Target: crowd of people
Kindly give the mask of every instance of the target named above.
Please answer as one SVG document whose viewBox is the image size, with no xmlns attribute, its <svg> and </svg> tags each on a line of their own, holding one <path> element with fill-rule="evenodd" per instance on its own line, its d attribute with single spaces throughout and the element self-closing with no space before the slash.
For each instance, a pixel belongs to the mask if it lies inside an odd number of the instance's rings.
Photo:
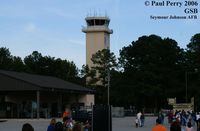
<svg viewBox="0 0 200 131">
<path fill-rule="evenodd" d="M 167 115 L 168 117 L 168 122 L 170 125 L 170 131 L 180 131 L 184 130 L 185 131 L 194 131 L 195 128 L 194 128 L 196 125 L 196 130 L 199 131 L 200 131 L 200 116 L 199 112 L 189 111 L 187 111 L 187 112 L 183 110 L 181 111 L 176 111 L 170 110 Z M 161 110 L 158 114 L 158 117 L 156 121 L 156 125 L 152 128 L 152 131 L 167 131 L 166 126 L 165 128 L 163 124 L 164 120 L 164 115 Z"/>
<path fill-rule="evenodd" d="M 185 112 L 187 111 L 181 110 L 183 111 L 174 111 L 176 112 L 170 111 L 168 114 L 168 122 L 171 123 L 173 119 L 177 119 L 180 123 L 182 126 L 186 126 L 188 122 L 191 122 L 192 126 L 194 126 L 196 122 L 197 125 L 198 123 L 199 118 L 200 120 L 200 116 L 199 112 L 189 111 Z"/>
<path fill-rule="evenodd" d="M 69 114 L 71 113 L 65 112 L 63 114 L 63 120 L 61 123 L 60 121 L 56 122 L 56 119 L 52 119 L 50 122 L 50 124 L 47 129 L 47 131 L 90 131 L 91 129 L 91 125 L 89 121 L 88 120 L 83 123 L 84 122 L 78 122 L 72 119 L 71 115 Z"/>
<path fill-rule="evenodd" d="M 162 111 L 159 112 L 156 120 L 156 124 L 152 129 L 152 131 L 167 131 L 167 129 L 164 125 L 164 120 L 166 115 L 168 118 L 168 122 L 170 125 L 170 131 L 196 131 L 193 129 L 197 129 L 197 131 L 200 131 L 200 112 L 188 111 L 183 111 L 185 110 L 180 111 L 176 111 L 170 110 L 167 114 L 162 112 Z M 52 118 L 48 127 L 47 126 L 47 131 L 91 131 L 91 125 L 89 121 L 88 120 L 84 122 L 77 122 L 73 120 L 69 113 L 65 112 L 64 111 L 62 122 L 60 121 L 56 121 L 56 119 Z M 136 128 L 145 126 L 144 125 L 145 117 L 143 112 L 139 111 L 136 115 L 135 124 Z M 34 131 L 34 128 L 28 123 L 27 123 L 23 125 L 22 130 L 23 131 Z M 197 126 L 196 127 L 196 128 L 193 127 Z"/>
<path fill-rule="evenodd" d="M 185 110 L 179 111 L 175 111 L 175 113 L 172 109 L 170 112 L 169 110 L 168 117 L 168 122 L 171 124 L 170 129 L 172 131 L 177 131 L 174 129 L 180 129 L 178 128 L 184 127 L 185 129 L 185 131 L 194 131 L 194 128 L 196 125 L 197 131 L 200 131 L 200 116 L 199 112 L 195 112 L 191 110 L 192 111 L 183 111 Z"/>
<path fill-rule="evenodd" d="M 194 131 L 194 129 L 197 129 L 197 131 L 200 131 L 200 112 L 188 111 L 183 111 L 185 110 L 179 111 L 175 111 L 171 110 L 164 113 L 161 109 L 161 112 L 160 110 L 157 116 L 156 123 L 156 124 L 152 129 L 152 131 L 167 131 L 167 129 L 164 125 L 165 116 L 169 117 L 168 118 L 168 122 L 170 125 L 170 131 Z M 145 126 L 144 125 L 144 119 L 145 121 L 144 112 L 143 114 L 140 110 L 136 115 L 135 124 L 136 128 Z"/>
<path fill-rule="evenodd" d="M 194 128 L 191 123 L 190 120 L 184 128 L 181 127 L 180 121 L 179 123 L 178 119 L 174 120 L 173 120 L 170 126 L 170 131 L 195 131 Z M 167 128 L 162 124 L 160 119 L 156 119 L 156 124 L 152 129 L 152 131 L 167 131 Z M 200 131 L 200 120 L 198 120 L 197 130 L 196 131 Z"/>
<path fill-rule="evenodd" d="M 67 118 L 63 118 L 63 122 L 58 121 L 57 123 L 55 118 L 51 119 L 49 126 L 47 127 L 47 131 L 91 131 L 91 127 L 88 121 L 84 124 L 85 123 L 77 122 L 73 121 L 73 122 Z M 31 124 L 27 123 L 25 123 L 22 127 L 22 131 L 34 131 L 34 129 Z"/>
<path fill-rule="evenodd" d="M 63 115 L 62 123 L 61 121 L 56 121 L 56 119 L 55 118 L 51 119 L 50 123 L 47 128 L 47 131 L 91 131 L 91 125 L 89 121 L 88 120 L 83 123 L 83 122 L 74 121 L 71 116 L 68 112 L 64 112 Z M 34 129 L 31 124 L 27 123 L 25 123 L 22 127 L 22 131 L 34 131 Z"/>
</svg>

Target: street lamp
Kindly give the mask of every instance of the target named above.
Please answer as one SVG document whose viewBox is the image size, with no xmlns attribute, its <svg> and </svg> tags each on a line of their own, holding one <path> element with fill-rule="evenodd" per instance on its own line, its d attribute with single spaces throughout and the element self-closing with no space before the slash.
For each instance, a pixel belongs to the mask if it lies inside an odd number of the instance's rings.
<svg viewBox="0 0 200 131">
<path fill-rule="evenodd" d="M 110 103 L 110 70 L 108 68 L 108 74 L 107 78 L 108 76 L 107 81 L 107 103 L 109 107 Z"/>
<path fill-rule="evenodd" d="M 110 100 L 110 70 L 108 67 L 107 72 L 107 98 L 108 112 L 108 131 L 109 131 L 113 130 L 110 128 L 112 128 L 111 121 L 111 113 Z"/>
</svg>

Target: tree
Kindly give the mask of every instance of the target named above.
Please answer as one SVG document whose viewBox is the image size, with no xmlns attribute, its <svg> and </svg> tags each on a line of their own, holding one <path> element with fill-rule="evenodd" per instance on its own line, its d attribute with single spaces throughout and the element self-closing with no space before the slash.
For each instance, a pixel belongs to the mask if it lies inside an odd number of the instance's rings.
<svg viewBox="0 0 200 131">
<path fill-rule="evenodd" d="M 74 81 L 74 82 L 77 80 L 75 80 L 78 76 L 78 69 L 74 63 L 75 62 L 71 62 L 66 60 L 62 60 L 59 58 L 57 59 L 53 62 L 53 67 L 55 75 L 60 78 L 67 80 Z"/>
<path fill-rule="evenodd" d="M 82 80 L 83 85 L 85 85 L 90 88 L 93 88 L 93 84 L 94 86 L 98 80 L 98 78 L 96 76 L 96 70 L 92 70 L 87 66 L 89 65 L 83 65 L 81 70 L 80 71 L 80 76 Z"/>
<path fill-rule="evenodd" d="M 4 47 L 0 48 L 0 69 L 9 70 L 10 70 L 10 69 L 12 66 L 12 57 L 8 48 Z"/>
<path fill-rule="evenodd" d="M 95 88 L 97 93 L 96 97 L 97 103 L 106 103 L 107 93 L 104 92 L 107 92 L 107 88 L 106 88 L 108 85 L 110 71 L 115 70 L 115 69 L 117 66 L 116 59 L 114 53 L 110 52 L 110 50 L 106 49 L 102 49 L 104 50 L 99 50 L 98 52 L 93 55 L 91 59 L 93 63 L 93 65 L 91 68 L 87 68 L 86 66 L 87 76 L 88 78 L 89 76 L 88 86 Z"/>
<path fill-rule="evenodd" d="M 200 33 L 198 33 L 193 36 L 192 37 L 189 44 L 187 45 L 186 54 L 186 64 L 185 71 L 187 71 L 187 75 L 188 87 L 188 94 L 189 98 L 194 97 L 195 97 L 195 104 L 199 109 L 200 103 L 200 93 L 199 89 L 200 83 Z"/>
<path fill-rule="evenodd" d="M 37 51 L 33 51 L 32 54 L 29 55 L 24 58 L 24 62 L 20 57 L 16 56 L 12 56 L 9 50 L 9 49 L 3 47 L 1 48 L 0 49 L 0 69 L 16 71 L 21 72 L 21 71 L 29 73 L 37 74 L 42 75 L 54 76 L 62 79 L 77 83 L 77 84 L 81 84 L 80 79 L 78 76 L 78 69 L 73 61 L 63 60 L 59 58 L 55 59 L 54 57 L 48 56 L 42 56 L 42 54 Z"/>
<path fill-rule="evenodd" d="M 25 66 L 21 58 L 17 56 L 13 56 L 12 59 L 12 69 L 13 71 L 17 71 L 20 72 L 25 71 Z"/>
<path fill-rule="evenodd" d="M 102 84 L 104 87 L 106 83 L 107 85 L 107 80 L 106 76 L 107 77 L 109 72 L 117 67 L 116 59 L 114 53 L 110 52 L 110 50 L 106 49 L 102 49 L 104 50 L 99 51 L 95 54 L 93 55 L 91 59 L 94 65 L 94 66 L 91 67 L 91 70 L 96 71 L 96 74 L 99 82 L 102 83 Z"/>
<path fill-rule="evenodd" d="M 12 56 L 8 48 L 3 47 L 1 48 L 0 49 L 0 69 L 6 70 L 19 71 L 24 71 L 24 64 L 21 58 L 16 56 Z"/>
<path fill-rule="evenodd" d="M 34 50 L 32 54 L 25 57 L 24 60 L 26 66 L 27 72 L 36 74 L 45 75 L 54 76 L 65 80 L 72 81 L 77 83 L 78 82 L 76 79 L 78 76 L 78 69 L 74 63 L 67 60 L 63 60 L 59 58 L 55 59 L 54 57 L 46 56 L 42 56 L 42 54 Z"/>
<path fill-rule="evenodd" d="M 125 83 L 124 90 L 125 90 L 123 96 L 127 99 L 135 99 L 131 101 L 137 105 L 135 106 L 157 107 L 164 106 L 160 103 L 166 103 L 167 97 L 173 96 L 176 91 L 180 96 L 183 85 L 180 84 L 181 78 L 180 80 L 179 76 L 181 72 L 181 67 L 183 60 L 183 50 L 178 46 L 176 41 L 168 38 L 164 39 L 158 36 L 155 35 L 145 36 L 140 37 L 137 41 L 133 41 L 129 46 L 125 47 L 120 50 L 120 56 L 119 60 L 120 64 L 123 69 L 122 77 L 126 78 L 123 83 Z M 180 87 L 178 90 L 174 91 L 174 88 L 178 88 L 176 87 Z M 128 96 L 124 94 L 131 94 Z"/>
<path fill-rule="evenodd" d="M 199 58 L 200 54 L 200 33 L 198 34 L 196 34 L 193 36 L 192 37 L 189 44 L 187 46 L 187 58 L 188 66 L 191 66 L 188 68 L 195 69 L 193 68 L 200 69 L 200 56 Z"/>
<path fill-rule="evenodd" d="M 27 72 L 33 73 L 38 74 L 36 73 L 40 74 L 39 60 L 42 58 L 42 54 L 37 51 L 33 51 L 31 55 L 26 56 L 24 59 L 24 64 L 25 62 Z"/>
</svg>

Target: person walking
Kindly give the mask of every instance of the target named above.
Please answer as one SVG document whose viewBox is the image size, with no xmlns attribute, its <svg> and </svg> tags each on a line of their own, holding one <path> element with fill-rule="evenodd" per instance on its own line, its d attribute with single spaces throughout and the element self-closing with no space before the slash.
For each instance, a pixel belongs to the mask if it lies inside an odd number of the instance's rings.
<svg viewBox="0 0 200 131">
<path fill-rule="evenodd" d="M 140 118 L 141 120 L 141 127 L 145 126 L 144 125 L 145 118 L 144 113 L 142 113 Z"/>
<path fill-rule="evenodd" d="M 138 118 L 136 116 L 135 123 L 136 128 L 138 128 Z"/>
<path fill-rule="evenodd" d="M 161 124 L 161 120 L 160 119 L 156 119 L 156 124 L 152 129 L 152 131 L 167 131 L 166 127 Z"/>
<path fill-rule="evenodd" d="M 142 113 L 139 111 L 136 116 L 138 120 L 138 126 L 141 127 L 141 117 Z"/>
<path fill-rule="evenodd" d="M 158 114 L 158 118 L 161 122 L 162 125 L 164 122 L 164 115 L 161 109 Z"/>
</svg>

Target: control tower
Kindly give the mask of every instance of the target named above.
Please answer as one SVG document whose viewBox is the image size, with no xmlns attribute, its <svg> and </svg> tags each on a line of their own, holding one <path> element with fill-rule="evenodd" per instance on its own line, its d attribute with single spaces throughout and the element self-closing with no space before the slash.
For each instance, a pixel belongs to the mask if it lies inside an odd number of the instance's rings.
<svg viewBox="0 0 200 131">
<path fill-rule="evenodd" d="M 91 60 L 93 53 L 94 55 L 97 51 L 105 49 L 110 49 L 110 34 L 114 33 L 113 32 L 108 26 L 109 26 L 110 19 L 109 18 L 105 16 L 106 17 L 94 16 L 90 16 L 85 18 L 87 26 L 82 28 L 82 32 L 86 33 L 86 66 L 87 64 L 89 68 L 93 66 L 93 64 Z"/>
</svg>

